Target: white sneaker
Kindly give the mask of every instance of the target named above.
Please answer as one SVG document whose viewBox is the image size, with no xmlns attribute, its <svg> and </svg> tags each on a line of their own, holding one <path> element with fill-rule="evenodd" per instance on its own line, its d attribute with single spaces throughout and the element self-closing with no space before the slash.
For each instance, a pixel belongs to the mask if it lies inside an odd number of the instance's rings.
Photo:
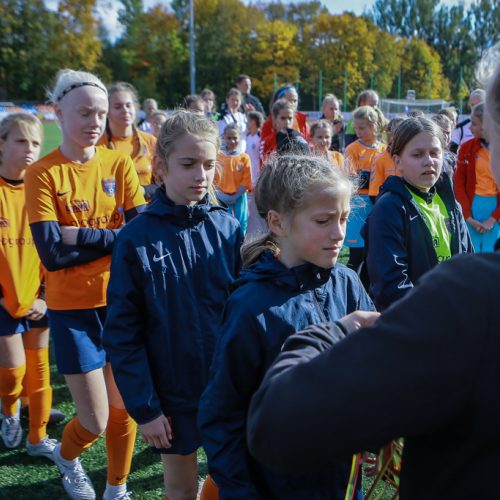
<svg viewBox="0 0 500 500">
<path fill-rule="evenodd" d="M 94 489 L 89 477 L 87 476 L 79 459 L 77 458 L 71 461 L 65 460 L 61 457 L 60 452 L 61 444 L 57 444 L 54 449 L 53 454 L 53 460 L 58 467 L 61 474 L 64 488 L 69 497 L 74 500 L 95 500 L 96 496 Z"/>
<path fill-rule="evenodd" d="M 22 429 L 20 419 L 20 402 L 18 399 L 17 405 L 17 409 L 15 414 L 11 416 L 3 415 L 3 418 L 1 426 L 2 439 L 6 448 L 15 448 L 19 446 L 22 440 Z"/>
<path fill-rule="evenodd" d="M 107 485 L 103 495 L 103 500 L 132 500 L 132 493 L 128 491 L 127 490 L 126 488 L 118 491 L 117 492 L 116 488 L 111 488 Z"/>
<path fill-rule="evenodd" d="M 33 445 L 29 442 L 29 438 L 26 439 L 26 447 L 27 453 L 31 456 L 48 458 L 49 460 L 53 460 L 53 452 L 58 442 L 57 440 L 49 438 L 47 434 L 39 443 Z"/>
</svg>

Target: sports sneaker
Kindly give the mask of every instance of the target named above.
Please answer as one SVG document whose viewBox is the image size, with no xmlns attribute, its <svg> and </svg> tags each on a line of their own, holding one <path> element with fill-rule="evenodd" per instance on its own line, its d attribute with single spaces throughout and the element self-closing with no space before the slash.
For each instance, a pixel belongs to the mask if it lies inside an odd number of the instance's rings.
<svg viewBox="0 0 500 500">
<path fill-rule="evenodd" d="M 48 458 L 49 460 L 53 460 L 53 453 L 54 449 L 58 443 L 57 439 L 52 439 L 46 436 L 38 443 L 33 445 L 29 442 L 29 438 L 26 439 L 26 447 L 27 453 L 31 456 Z"/>
<path fill-rule="evenodd" d="M 15 414 L 11 416 L 3 415 L 3 418 L 1 426 L 2 439 L 6 448 L 15 448 L 19 446 L 22 440 L 22 429 L 20 419 L 20 403 L 18 400 L 17 405 L 17 409 Z"/>
<path fill-rule="evenodd" d="M 126 489 L 117 493 L 110 493 L 107 487 L 103 495 L 103 500 L 132 500 L 132 493 L 126 490 Z"/>
<path fill-rule="evenodd" d="M 89 477 L 87 476 L 79 459 L 77 458 L 71 461 L 64 460 L 60 454 L 60 450 L 61 444 L 57 444 L 54 449 L 53 454 L 53 460 L 58 467 L 61 474 L 64 488 L 69 497 L 74 500 L 95 500 L 96 496 L 94 489 Z"/>
</svg>

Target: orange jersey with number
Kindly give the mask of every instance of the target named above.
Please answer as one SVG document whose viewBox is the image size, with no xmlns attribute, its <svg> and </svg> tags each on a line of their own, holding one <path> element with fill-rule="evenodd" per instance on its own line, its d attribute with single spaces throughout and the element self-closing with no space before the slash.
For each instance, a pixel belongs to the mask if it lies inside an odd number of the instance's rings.
<svg viewBox="0 0 500 500">
<path fill-rule="evenodd" d="M 132 161 L 129 157 L 118 152 L 98 147 L 93 158 L 83 164 L 70 161 L 57 149 L 46 156 L 29 168 L 25 176 L 26 190 L 26 203 L 30 224 L 38 222 L 57 222 L 62 226 L 69 226 L 98 229 L 118 229 L 124 224 L 124 212 L 141 205 L 145 203 L 138 177 Z M 111 256 L 104 256 L 88 263 L 46 273 L 46 300 L 49 308 L 57 310 L 88 309 L 106 305 L 106 292 L 109 276 Z"/>
<path fill-rule="evenodd" d="M 13 317 L 19 318 L 25 316 L 38 296 L 41 283 L 41 263 L 32 236 L 28 221 L 28 217 L 25 202 L 25 183 L 11 184 L 0 177 L 0 290 L 7 312 Z"/>
<path fill-rule="evenodd" d="M 251 162 L 249 155 L 245 153 L 234 155 L 227 155 L 221 152 L 218 156 L 218 161 L 221 169 L 221 173 L 216 175 L 215 184 L 219 190 L 226 194 L 235 194 L 238 190 L 240 186 L 244 186 L 248 191 L 252 191 L 252 185 Z"/>
<path fill-rule="evenodd" d="M 369 192 L 369 185 L 371 174 L 371 168 L 375 156 L 385 151 L 386 149 L 386 145 L 378 142 L 372 146 L 367 145 L 358 140 L 348 145 L 345 151 L 345 168 L 350 174 L 359 176 L 361 187 L 358 191 L 358 194 L 367 195 Z"/>
<path fill-rule="evenodd" d="M 374 157 L 372 168 L 369 189 L 369 196 L 377 196 L 379 193 L 380 187 L 388 177 L 394 175 L 401 176 L 401 172 L 396 167 L 391 155 L 388 150 Z"/>
<path fill-rule="evenodd" d="M 154 154 L 157 140 L 155 136 L 145 132 L 137 130 L 135 133 L 128 137 L 124 138 L 111 137 L 111 141 L 105 133 L 99 141 L 99 145 L 103 145 L 110 149 L 114 149 L 131 157 L 134 163 L 139 179 L 141 186 L 146 186 L 152 184 L 152 161 Z"/>
</svg>

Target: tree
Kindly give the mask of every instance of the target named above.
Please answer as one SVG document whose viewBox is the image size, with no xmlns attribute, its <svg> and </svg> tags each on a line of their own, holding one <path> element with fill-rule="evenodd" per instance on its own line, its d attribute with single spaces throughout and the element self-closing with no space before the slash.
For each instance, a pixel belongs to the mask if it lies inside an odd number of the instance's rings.
<svg viewBox="0 0 500 500">
<path fill-rule="evenodd" d="M 402 62 L 402 79 L 405 87 L 404 91 L 411 89 L 416 91 L 417 98 L 439 98 L 448 99 L 450 96 L 449 81 L 442 75 L 442 67 L 439 56 L 436 51 L 428 45 L 424 41 L 414 37 L 405 44 Z"/>
<path fill-rule="evenodd" d="M 295 25 L 281 20 L 270 21 L 264 19 L 256 27 L 257 36 L 252 39 L 251 71 L 255 88 L 260 95 L 269 96 L 274 90 L 275 84 L 289 82 L 294 83 L 299 80 L 300 54 L 296 41 L 297 29 Z"/>
<path fill-rule="evenodd" d="M 60 27 L 58 32 L 60 50 L 64 52 L 65 65 L 72 68 L 85 69 L 91 71 L 96 70 L 99 66 L 102 54 L 102 44 L 98 36 L 99 22 L 95 16 L 96 0 L 61 0 L 59 4 L 58 11 L 60 22 Z"/>
<path fill-rule="evenodd" d="M 56 49 L 59 41 L 59 26 L 56 14 L 47 9 L 42 0 L 0 0 L 0 98 L 5 99 L 44 99 L 44 90 L 50 83 L 56 70 L 62 67 L 62 62 Z"/>
</svg>

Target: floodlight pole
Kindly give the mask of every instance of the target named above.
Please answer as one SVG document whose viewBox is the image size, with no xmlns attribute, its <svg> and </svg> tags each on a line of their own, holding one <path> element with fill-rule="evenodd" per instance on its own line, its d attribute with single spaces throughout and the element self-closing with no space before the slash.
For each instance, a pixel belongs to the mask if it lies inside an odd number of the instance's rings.
<svg viewBox="0 0 500 500">
<path fill-rule="evenodd" d="M 196 94 L 196 77 L 195 54 L 195 43 L 194 20 L 194 0 L 190 0 L 190 11 L 189 28 L 190 60 L 190 84 L 191 94 Z"/>
</svg>

